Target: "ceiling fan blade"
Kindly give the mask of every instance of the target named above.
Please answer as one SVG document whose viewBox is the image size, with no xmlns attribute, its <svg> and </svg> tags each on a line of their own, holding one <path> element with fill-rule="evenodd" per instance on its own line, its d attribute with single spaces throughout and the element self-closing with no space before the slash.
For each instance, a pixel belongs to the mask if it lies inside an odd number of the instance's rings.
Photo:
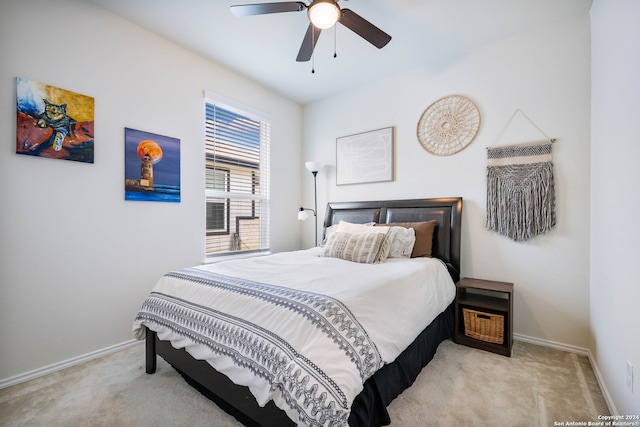
<svg viewBox="0 0 640 427">
<path fill-rule="evenodd" d="M 273 3 L 252 4 L 238 5 L 232 5 L 230 8 L 233 15 L 238 17 L 242 16 L 246 16 L 266 14 L 286 12 L 293 12 L 302 11 L 307 7 L 305 3 L 301 2 L 277 2 Z"/>
<path fill-rule="evenodd" d="M 380 49 L 386 45 L 391 40 L 391 36 L 386 33 L 357 14 L 349 9 L 342 9 L 341 12 L 342 15 L 339 21 L 340 23 L 354 32 L 375 46 Z"/>
<path fill-rule="evenodd" d="M 301 62 L 305 62 L 310 60 L 319 37 L 322 30 L 314 26 L 310 23 L 307 30 L 298 54 L 296 61 Z"/>
</svg>

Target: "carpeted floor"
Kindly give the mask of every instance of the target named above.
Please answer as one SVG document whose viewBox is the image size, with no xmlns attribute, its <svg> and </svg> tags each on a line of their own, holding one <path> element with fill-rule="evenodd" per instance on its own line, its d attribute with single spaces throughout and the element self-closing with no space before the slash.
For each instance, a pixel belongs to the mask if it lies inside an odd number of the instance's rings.
<svg viewBox="0 0 640 427">
<path fill-rule="evenodd" d="M 597 421 L 597 416 L 609 413 L 587 357 L 518 341 L 514 343 L 513 356 L 509 358 L 444 341 L 439 348 L 434 360 L 424 369 L 413 386 L 396 399 L 389 407 L 393 427 L 462 426 L 552 426 L 556 423 Z M 202 426 L 237 427 L 239 423 L 189 386 L 169 365 L 158 357 L 158 372 L 148 376 L 144 369 L 144 345 L 136 345 L 117 353 L 14 386 L 0 390 L 0 426 L 65 427 L 85 426 L 126 427 Z"/>
</svg>

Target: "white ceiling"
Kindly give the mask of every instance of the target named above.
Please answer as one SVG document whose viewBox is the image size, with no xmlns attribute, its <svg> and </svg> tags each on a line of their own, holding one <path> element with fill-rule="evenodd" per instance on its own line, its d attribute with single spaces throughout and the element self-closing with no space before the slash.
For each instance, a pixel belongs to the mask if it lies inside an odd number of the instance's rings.
<svg viewBox="0 0 640 427">
<path fill-rule="evenodd" d="M 267 3 L 263 0 L 84 0 L 98 5 L 136 24 L 253 79 L 297 102 L 304 104 L 416 67 L 438 68 L 471 50 L 488 43 L 576 16 L 588 13 L 592 0 L 341 0 L 340 8 L 349 8 L 392 36 L 391 42 L 380 51 L 342 25 L 337 25 L 335 42 L 338 56 L 334 59 L 334 29 L 324 30 L 315 49 L 315 73 L 311 73 L 311 62 L 300 63 L 295 60 L 308 24 L 306 11 L 234 18 L 229 7 L 234 4 Z"/>
</svg>

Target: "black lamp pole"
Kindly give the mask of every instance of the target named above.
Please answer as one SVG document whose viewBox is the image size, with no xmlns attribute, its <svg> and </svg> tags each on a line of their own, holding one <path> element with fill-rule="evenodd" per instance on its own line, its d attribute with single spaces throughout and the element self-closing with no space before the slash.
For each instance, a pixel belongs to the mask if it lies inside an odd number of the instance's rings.
<svg viewBox="0 0 640 427">
<path fill-rule="evenodd" d="M 310 161 L 305 163 L 306 168 L 313 174 L 314 184 L 314 209 L 300 207 L 300 211 L 298 215 L 298 220 L 304 220 L 308 217 L 306 213 L 303 214 L 304 211 L 312 211 L 314 216 L 315 225 L 315 246 L 318 247 L 318 238 L 317 201 L 317 175 L 319 170 L 322 166 L 321 163 L 314 161 Z"/>
<path fill-rule="evenodd" d="M 316 181 L 318 171 L 312 171 L 312 172 L 314 179 L 314 208 L 313 215 L 314 213 L 315 231 L 315 246 L 318 246 L 317 237 L 317 227 L 318 229 L 317 220 L 317 188 Z"/>
</svg>

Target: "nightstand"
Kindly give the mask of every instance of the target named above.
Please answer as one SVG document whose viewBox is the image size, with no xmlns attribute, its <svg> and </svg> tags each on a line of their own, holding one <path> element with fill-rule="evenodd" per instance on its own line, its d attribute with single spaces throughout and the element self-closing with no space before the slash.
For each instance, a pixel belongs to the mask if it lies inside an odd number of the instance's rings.
<svg viewBox="0 0 640 427">
<path fill-rule="evenodd" d="M 454 342 L 511 357 L 513 337 L 513 283 L 502 282 L 470 278 L 462 278 L 456 285 Z"/>
</svg>

